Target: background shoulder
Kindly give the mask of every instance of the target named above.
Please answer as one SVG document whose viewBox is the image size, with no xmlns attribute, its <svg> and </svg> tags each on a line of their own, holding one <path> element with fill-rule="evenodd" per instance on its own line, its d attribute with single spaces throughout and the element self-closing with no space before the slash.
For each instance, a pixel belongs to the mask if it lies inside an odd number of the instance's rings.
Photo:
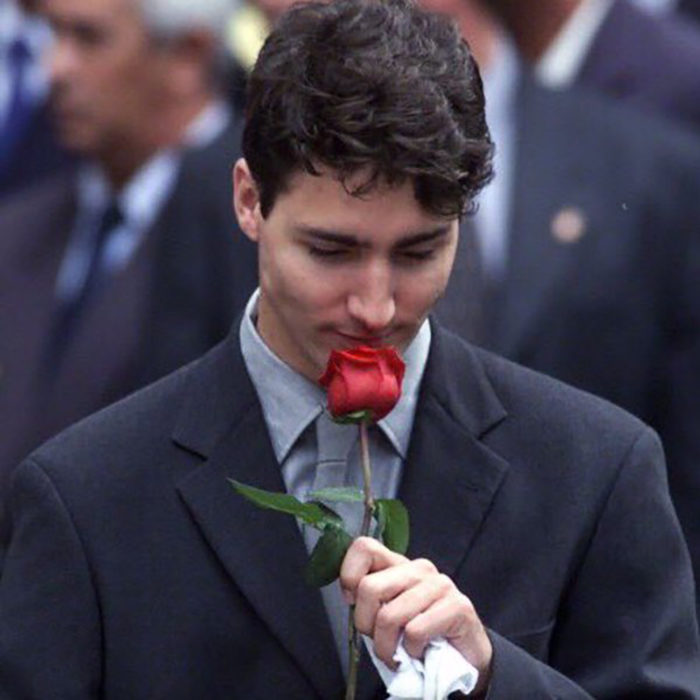
<svg viewBox="0 0 700 700">
<path fill-rule="evenodd" d="M 75 483 L 78 490 L 92 483 L 108 483 L 113 480 L 124 480 L 142 470 L 142 465 L 157 465 L 173 449 L 171 434 L 178 416 L 178 409 L 184 397 L 188 380 L 201 360 L 197 360 L 156 382 L 85 418 L 59 433 L 35 450 L 27 459 L 27 463 L 40 466 L 56 483 Z"/>
</svg>

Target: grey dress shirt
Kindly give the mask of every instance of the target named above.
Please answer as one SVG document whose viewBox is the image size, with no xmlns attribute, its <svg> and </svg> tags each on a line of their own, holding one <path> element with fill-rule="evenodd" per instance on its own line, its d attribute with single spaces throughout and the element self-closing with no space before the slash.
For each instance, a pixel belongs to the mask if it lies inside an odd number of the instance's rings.
<svg viewBox="0 0 700 700">
<path fill-rule="evenodd" d="M 312 489 L 316 472 L 318 451 L 315 424 L 325 411 L 326 395 L 322 388 L 296 372 L 269 349 L 256 330 L 255 324 L 259 294 L 258 289 L 250 298 L 241 322 L 239 333 L 242 354 L 248 371 L 259 398 L 274 451 L 288 492 L 303 501 Z M 419 389 L 430 348 L 431 332 L 427 319 L 403 354 L 406 370 L 401 398 L 391 413 L 369 430 L 373 478 L 372 485 L 374 497 L 391 498 L 396 496 L 411 434 Z M 324 602 L 334 634 L 343 671 L 347 674 L 347 607 L 341 596 L 339 586 L 336 582 L 322 589 Z M 357 426 L 334 424 L 334 439 L 346 444 L 338 446 L 344 451 L 349 451 L 348 463 L 359 474 L 359 442 Z M 307 548 L 311 548 L 316 539 L 315 534 L 306 533 L 302 526 Z"/>
</svg>

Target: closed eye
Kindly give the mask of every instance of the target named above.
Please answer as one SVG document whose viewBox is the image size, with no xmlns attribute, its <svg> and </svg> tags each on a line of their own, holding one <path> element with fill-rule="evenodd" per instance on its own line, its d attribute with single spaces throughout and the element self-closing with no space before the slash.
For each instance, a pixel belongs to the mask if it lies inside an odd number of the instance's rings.
<svg viewBox="0 0 700 700">
<path fill-rule="evenodd" d="M 332 247 L 313 245 L 308 245 L 308 253 L 314 257 L 326 259 L 340 258 L 341 257 L 349 254 L 350 250 L 344 247 Z"/>
<path fill-rule="evenodd" d="M 400 251 L 397 255 L 400 259 L 418 262 L 428 260 L 434 257 L 436 251 L 434 247 L 429 249 L 417 250 L 408 250 Z"/>
</svg>

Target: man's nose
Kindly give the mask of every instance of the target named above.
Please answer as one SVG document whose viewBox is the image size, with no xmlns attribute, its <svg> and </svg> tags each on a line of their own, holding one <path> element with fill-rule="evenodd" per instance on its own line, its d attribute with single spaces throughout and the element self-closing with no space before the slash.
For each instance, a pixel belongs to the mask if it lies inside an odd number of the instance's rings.
<svg viewBox="0 0 700 700">
<path fill-rule="evenodd" d="M 381 261 L 369 261 L 365 270 L 356 280 L 357 288 L 353 289 L 348 298 L 348 310 L 351 316 L 362 325 L 365 330 L 372 332 L 380 331 L 388 326 L 394 318 L 396 308 L 393 276 L 389 265 Z"/>
</svg>

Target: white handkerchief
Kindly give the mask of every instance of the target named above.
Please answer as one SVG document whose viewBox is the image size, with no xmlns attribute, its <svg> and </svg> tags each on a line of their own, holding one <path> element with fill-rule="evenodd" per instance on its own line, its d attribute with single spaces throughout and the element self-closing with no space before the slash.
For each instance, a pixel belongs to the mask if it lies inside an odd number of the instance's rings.
<svg viewBox="0 0 700 700">
<path fill-rule="evenodd" d="M 393 659 L 398 663 L 397 671 L 392 671 L 375 655 L 373 641 L 369 638 L 363 635 L 364 642 L 389 694 L 388 700 L 444 700 L 452 693 L 458 691 L 468 695 L 475 688 L 478 678 L 478 671 L 451 645 L 443 637 L 432 640 L 426 649 L 423 661 L 410 657 L 403 646 L 403 638 L 401 638 Z"/>
</svg>

